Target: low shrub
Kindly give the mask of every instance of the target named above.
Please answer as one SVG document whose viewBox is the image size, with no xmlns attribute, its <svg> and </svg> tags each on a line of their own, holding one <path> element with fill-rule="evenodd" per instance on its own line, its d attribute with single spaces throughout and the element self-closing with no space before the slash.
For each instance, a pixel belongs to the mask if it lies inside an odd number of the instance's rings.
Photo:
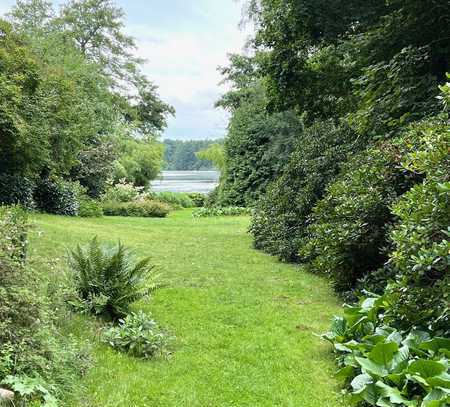
<svg viewBox="0 0 450 407">
<path fill-rule="evenodd" d="M 93 199 L 86 198 L 82 200 L 81 199 L 79 206 L 79 210 L 78 215 L 81 217 L 102 217 L 103 215 L 103 210 L 101 204 Z"/>
<path fill-rule="evenodd" d="M 19 175 L 7 174 L 0 174 L 0 205 L 14 205 L 19 204 L 27 208 L 34 208 L 33 192 L 35 187 L 34 182 L 30 179 Z"/>
<path fill-rule="evenodd" d="M 192 201 L 195 207 L 200 207 L 198 208 L 205 206 L 205 202 L 207 197 L 207 195 L 201 193 L 197 193 L 193 192 L 194 193 L 189 193 L 187 194 L 188 196 Z"/>
<path fill-rule="evenodd" d="M 372 406 L 393 406 L 397 405 L 423 407 L 445 407 L 450 401 L 450 381 L 448 357 L 450 353 L 450 339 L 432 331 L 421 331 L 412 326 L 405 330 L 399 330 L 392 315 L 392 293 L 381 296 L 370 296 L 362 300 L 359 305 L 345 307 L 344 317 L 335 317 L 331 331 L 323 337 L 332 343 L 336 352 L 340 369 L 337 376 L 346 382 L 353 403 L 364 402 Z"/>
<path fill-rule="evenodd" d="M 109 202 L 119 202 L 124 203 L 133 201 L 139 198 L 143 192 L 144 188 L 142 187 L 135 187 L 132 183 L 128 183 L 124 181 L 120 181 L 122 182 L 112 185 L 110 185 L 102 196 L 102 201 Z"/>
<path fill-rule="evenodd" d="M 167 216 L 171 210 L 170 206 L 159 201 L 145 199 L 147 200 L 142 200 L 130 202 L 119 202 L 107 201 L 102 203 L 102 208 L 105 216 L 141 217 L 157 217 L 162 218 Z"/>
<path fill-rule="evenodd" d="M 229 216 L 233 216 L 248 215 L 252 213 L 252 209 L 243 207 L 230 207 L 223 207 L 199 208 L 193 211 L 193 218 L 210 217 Z"/>
<path fill-rule="evenodd" d="M 79 204 L 77 198 L 78 186 L 79 184 L 66 181 L 59 178 L 44 178 L 37 183 L 34 193 L 34 198 L 38 210 L 48 213 L 69 216 L 78 216 Z"/>
<path fill-rule="evenodd" d="M 124 319 L 119 319 L 119 326 L 114 326 L 106 330 L 103 335 L 103 341 L 114 349 L 137 358 L 149 359 L 163 353 L 168 341 L 167 335 L 161 330 L 156 322 L 141 311 L 141 312 L 128 314 Z"/>
<path fill-rule="evenodd" d="M 190 208 L 194 207 L 194 203 L 188 194 L 184 193 L 176 192 L 159 192 L 151 195 L 155 199 L 168 204 L 175 209 L 182 208 Z"/>
<path fill-rule="evenodd" d="M 150 259 L 146 258 L 137 262 L 129 249 L 120 243 L 116 246 L 101 245 L 95 237 L 86 247 L 79 246 L 74 250 L 70 252 L 69 265 L 73 273 L 74 283 L 77 296 L 69 301 L 73 307 L 110 319 L 115 320 L 126 315 L 132 303 L 147 297 L 151 289 L 150 282 L 154 268 L 150 263 Z"/>
</svg>

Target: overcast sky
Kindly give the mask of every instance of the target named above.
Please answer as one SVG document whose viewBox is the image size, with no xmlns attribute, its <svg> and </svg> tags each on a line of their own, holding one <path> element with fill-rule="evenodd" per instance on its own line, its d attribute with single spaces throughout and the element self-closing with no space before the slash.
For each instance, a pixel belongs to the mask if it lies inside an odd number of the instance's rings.
<svg viewBox="0 0 450 407">
<path fill-rule="evenodd" d="M 176 118 L 171 119 L 164 137 L 175 139 L 223 138 L 228 120 L 224 111 L 214 108 L 214 103 L 225 89 L 219 86 L 220 78 L 216 68 L 227 63 L 227 53 L 241 51 L 249 34 L 242 31 L 237 27 L 241 18 L 242 2 L 233 0 L 115 0 L 127 13 L 126 31 L 137 39 L 138 55 L 148 60 L 145 66 L 145 73 L 158 85 L 161 97 L 175 107 L 177 111 Z M 0 13 L 6 13 L 16 0 L 0 0 Z"/>
</svg>

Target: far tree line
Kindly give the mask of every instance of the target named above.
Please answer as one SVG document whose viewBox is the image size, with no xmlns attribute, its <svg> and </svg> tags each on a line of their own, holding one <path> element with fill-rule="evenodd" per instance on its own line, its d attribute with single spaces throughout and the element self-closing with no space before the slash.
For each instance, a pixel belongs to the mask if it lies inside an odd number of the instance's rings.
<svg viewBox="0 0 450 407">
<path fill-rule="evenodd" d="M 215 160 L 208 156 L 208 153 L 205 154 L 206 151 L 210 151 L 211 147 L 220 149 L 223 144 L 223 139 L 213 140 L 178 140 L 164 139 L 164 164 L 163 168 L 166 170 L 179 171 L 187 171 L 210 170 L 217 169 L 218 165 L 214 162 Z"/>
</svg>

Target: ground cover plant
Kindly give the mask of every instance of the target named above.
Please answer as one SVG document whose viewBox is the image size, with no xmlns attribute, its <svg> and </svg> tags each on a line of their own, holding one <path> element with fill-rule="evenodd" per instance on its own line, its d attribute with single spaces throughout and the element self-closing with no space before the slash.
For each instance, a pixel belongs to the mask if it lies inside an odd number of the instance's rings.
<svg viewBox="0 0 450 407">
<path fill-rule="evenodd" d="M 444 336 L 442 331 L 434 333 L 417 329 L 402 330 L 395 328 L 391 313 L 392 292 L 381 296 L 367 296 L 359 305 L 347 306 L 344 310 L 344 316 L 335 318 L 331 331 L 323 337 L 332 342 L 338 355 L 339 370 L 337 375 L 347 382 L 353 403 L 364 401 L 370 405 L 383 406 L 400 406 L 445 407 L 450 401 L 450 378 L 449 369 L 450 339 Z"/>
<path fill-rule="evenodd" d="M 145 359 L 149 359 L 158 355 L 162 355 L 166 347 L 169 340 L 168 335 L 159 327 L 157 323 L 146 314 L 141 311 L 137 313 L 132 312 L 122 319 L 118 320 L 118 325 L 107 328 L 103 334 L 103 342 L 115 349 L 131 356 Z"/>
<path fill-rule="evenodd" d="M 159 279 L 160 287 L 153 293 L 151 302 L 138 302 L 131 307 L 133 312 L 143 311 L 176 337 L 170 344 L 171 357 L 142 360 L 116 351 L 103 343 L 91 325 L 92 317 L 80 316 L 72 321 L 72 333 L 94 342 L 93 357 L 95 362 L 82 383 L 86 388 L 63 403 L 68 406 L 82 406 L 88 400 L 93 407 L 120 405 L 148 406 L 153 404 L 162 406 L 251 405 L 270 407 L 287 403 L 311 407 L 335 407 L 347 405 L 335 391 L 337 383 L 333 377 L 334 365 L 329 353 L 329 347 L 313 334 L 325 331 L 333 314 L 338 312 L 339 307 L 326 282 L 317 276 L 298 272 L 295 267 L 281 263 L 251 248 L 251 240 L 246 232 L 250 220 L 246 216 L 206 218 L 199 222 L 192 218 L 191 210 L 175 211 L 167 219 L 121 218 L 72 218 L 43 215 L 34 216 L 35 225 L 31 238 L 31 258 L 57 259 L 66 248 L 89 242 L 94 234 L 102 241 L 120 241 L 134 249 L 138 257 L 151 256 L 160 269 L 164 270 Z M 56 270 L 64 266 L 64 258 L 55 263 Z M 58 237 L 70 229 L 64 243 Z"/>
</svg>

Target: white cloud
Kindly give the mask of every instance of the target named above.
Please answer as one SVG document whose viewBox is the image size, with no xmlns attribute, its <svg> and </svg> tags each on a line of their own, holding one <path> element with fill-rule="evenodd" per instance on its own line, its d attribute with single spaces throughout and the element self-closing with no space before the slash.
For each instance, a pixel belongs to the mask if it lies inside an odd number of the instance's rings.
<svg viewBox="0 0 450 407">
<path fill-rule="evenodd" d="M 130 25 L 127 30 L 137 38 L 137 55 L 147 60 L 144 69 L 145 73 L 158 85 L 162 98 L 175 106 L 177 113 L 177 118 L 171 121 L 166 136 L 173 137 L 195 138 L 202 137 L 222 137 L 225 131 L 227 119 L 225 112 L 214 108 L 214 103 L 226 89 L 218 84 L 222 78 L 217 70 L 218 66 L 227 64 L 227 53 L 234 52 L 241 52 L 247 38 L 247 33 L 241 32 L 238 28 L 240 14 L 234 4 L 234 15 L 228 16 L 229 20 L 218 17 L 218 3 L 212 2 L 202 4 L 195 2 L 196 12 L 211 20 L 212 16 L 219 20 L 215 26 L 194 29 L 195 21 L 190 28 L 182 31 L 170 29 L 153 28 L 145 25 Z M 183 126 L 187 133 L 193 132 L 196 134 L 182 134 Z"/>
</svg>

